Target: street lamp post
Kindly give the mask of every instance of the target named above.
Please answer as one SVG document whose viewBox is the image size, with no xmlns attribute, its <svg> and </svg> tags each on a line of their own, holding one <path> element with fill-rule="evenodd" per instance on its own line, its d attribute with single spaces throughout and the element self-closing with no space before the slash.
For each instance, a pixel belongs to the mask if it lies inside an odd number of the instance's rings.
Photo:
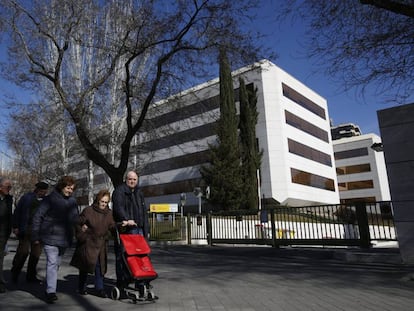
<svg viewBox="0 0 414 311">
<path fill-rule="evenodd" d="M 181 193 L 180 195 L 180 199 L 181 213 L 181 217 L 183 217 L 184 213 L 183 213 L 185 202 L 186 204 L 186 193 Z"/>
<path fill-rule="evenodd" d="M 198 197 L 198 214 L 201 214 L 201 202 L 202 192 L 200 187 L 195 187 L 193 192 L 196 197 Z"/>
</svg>

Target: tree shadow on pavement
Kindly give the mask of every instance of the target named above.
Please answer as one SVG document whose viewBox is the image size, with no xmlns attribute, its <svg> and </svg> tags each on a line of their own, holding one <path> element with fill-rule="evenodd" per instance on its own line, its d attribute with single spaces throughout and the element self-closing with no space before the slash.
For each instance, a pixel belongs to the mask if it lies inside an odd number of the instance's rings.
<svg viewBox="0 0 414 311">
<path fill-rule="evenodd" d="M 59 304 L 60 300 L 65 300 L 64 295 L 70 296 L 71 300 L 70 304 L 75 304 L 79 307 L 81 307 L 85 310 L 92 311 L 100 311 L 101 309 L 96 306 L 89 301 L 88 301 L 87 297 L 78 294 L 77 289 L 78 275 L 69 274 L 64 276 L 64 279 L 58 279 L 57 288 L 57 296 L 59 297 L 58 302 L 54 303 L 57 305 Z M 22 272 L 17 283 L 10 282 L 6 285 L 9 291 L 20 291 L 25 292 L 29 294 L 33 297 L 38 299 L 40 302 L 44 302 L 46 308 L 48 304 L 45 299 L 45 285 L 44 281 L 41 283 L 32 283 L 26 281 L 26 273 Z M 11 280 L 11 274 L 10 270 L 4 272 L 6 279 Z M 29 304 L 26 308 L 34 310 Z"/>
</svg>

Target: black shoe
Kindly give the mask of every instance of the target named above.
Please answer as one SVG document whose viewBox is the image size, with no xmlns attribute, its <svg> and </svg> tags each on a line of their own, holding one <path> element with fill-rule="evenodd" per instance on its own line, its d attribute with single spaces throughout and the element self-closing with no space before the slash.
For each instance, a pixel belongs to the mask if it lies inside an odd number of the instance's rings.
<svg viewBox="0 0 414 311">
<path fill-rule="evenodd" d="M 58 301 L 58 298 L 56 294 L 57 293 L 46 293 L 46 299 L 45 299 L 47 303 L 51 304 L 55 302 L 57 299 Z"/>
<path fill-rule="evenodd" d="M 97 290 L 96 292 L 96 296 L 103 298 L 108 298 L 107 294 L 106 294 L 105 290 L 101 289 L 102 290 Z"/>
<path fill-rule="evenodd" d="M 78 293 L 83 296 L 88 295 L 88 293 L 86 289 L 81 289 L 83 290 L 79 290 Z"/>
<path fill-rule="evenodd" d="M 7 291 L 5 285 L 4 284 L 0 284 L 0 293 L 5 293 Z"/>
</svg>

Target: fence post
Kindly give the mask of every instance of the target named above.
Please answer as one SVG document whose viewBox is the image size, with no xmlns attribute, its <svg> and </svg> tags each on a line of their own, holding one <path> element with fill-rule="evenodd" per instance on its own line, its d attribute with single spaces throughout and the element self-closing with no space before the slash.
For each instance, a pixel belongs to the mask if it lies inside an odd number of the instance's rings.
<svg viewBox="0 0 414 311">
<path fill-rule="evenodd" d="M 360 247 L 363 248 L 369 248 L 371 245 L 369 228 L 367 211 L 366 210 L 366 203 L 364 202 L 356 202 L 355 205 L 358 225 L 360 237 Z"/>
<path fill-rule="evenodd" d="M 206 216 L 207 235 L 207 241 L 208 245 L 212 246 L 212 212 L 208 212 Z"/>
<path fill-rule="evenodd" d="M 279 247 L 276 244 L 276 233 L 275 216 L 275 210 L 274 208 L 269 208 L 271 219 L 271 224 L 272 242 L 272 247 Z"/>
<path fill-rule="evenodd" d="M 192 234 L 191 227 L 191 214 L 189 213 L 188 212 L 186 221 L 187 225 L 187 244 L 190 245 L 191 245 Z"/>
</svg>

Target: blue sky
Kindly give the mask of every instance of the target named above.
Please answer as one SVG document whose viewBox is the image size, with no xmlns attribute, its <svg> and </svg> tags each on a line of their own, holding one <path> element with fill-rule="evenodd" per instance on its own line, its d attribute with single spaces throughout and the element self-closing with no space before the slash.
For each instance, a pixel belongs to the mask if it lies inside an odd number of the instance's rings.
<svg viewBox="0 0 414 311">
<path fill-rule="evenodd" d="M 264 1 L 264 5 L 260 11 L 254 27 L 258 27 L 261 31 L 268 35 L 266 42 L 267 45 L 276 51 L 279 56 L 277 59 L 268 59 L 322 96 L 327 99 L 330 118 L 332 119 L 334 125 L 351 122 L 360 126 L 362 133 L 374 133 L 379 135 L 379 131 L 376 111 L 397 105 L 394 103 L 384 104 L 381 100 L 369 93 L 364 94 L 364 100 L 356 93 L 352 91 L 345 93 L 340 91 L 341 85 L 335 84 L 329 77 L 325 76 L 322 72 L 314 73 L 317 68 L 313 65 L 312 61 L 304 57 L 303 48 L 301 44 L 304 39 L 305 26 L 299 21 L 293 23 L 288 20 L 282 25 L 276 21 L 274 14 L 277 1 L 270 0 Z M 0 98 L 3 99 L 6 94 L 12 94 L 18 98 L 26 101 L 30 100 L 30 94 L 22 90 L 16 88 L 11 84 L 0 79 Z M 8 152 L 1 138 L 0 139 L 0 160 Z M 5 119 L 0 118 L 0 130 L 4 132 L 6 125 Z M 5 60 L 5 48 L 0 49 L 0 59 Z"/>
<path fill-rule="evenodd" d="M 373 90 L 375 89 L 375 85 L 368 87 L 367 92 L 362 95 L 355 90 L 344 93 L 341 89 L 341 85 L 336 83 L 329 77 L 325 75 L 314 65 L 313 61 L 305 57 L 303 48 L 305 25 L 300 21 L 292 22 L 289 18 L 282 24 L 278 23 L 272 13 L 276 10 L 277 1 L 270 0 L 264 1 L 265 5 L 259 12 L 259 17 L 257 25 L 268 37 L 266 41 L 268 46 L 275 50 L 279 57 L 276 59 L 269 59 L 282 69 L 309 87 L 327 100 L 328 104 L 329 115 L 335 126 L 344 123 L 352 123 L 359 125 L 363 134 L 374 133 L 380 135 L 377 118 L 377 111 L 391 107 L 396 106 L 396 103 L 389 103 L 385 104 L 382 99 L 375 96 Z"/>
</svg>

